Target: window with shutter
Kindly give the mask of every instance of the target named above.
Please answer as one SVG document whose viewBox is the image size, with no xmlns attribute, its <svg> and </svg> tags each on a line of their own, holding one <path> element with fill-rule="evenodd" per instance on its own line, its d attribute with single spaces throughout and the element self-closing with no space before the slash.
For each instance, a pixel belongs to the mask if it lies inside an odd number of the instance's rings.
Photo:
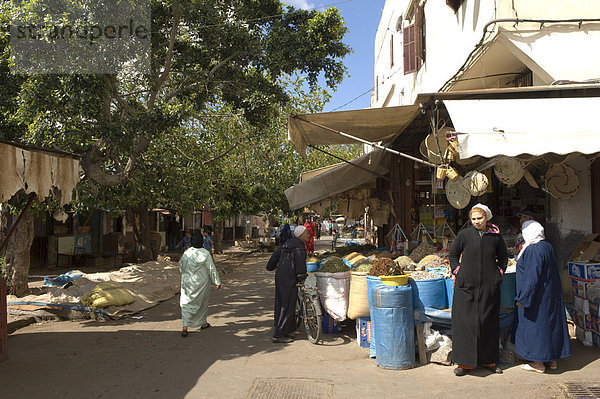
<svg viewBox="0 0 600 399">
<path fill-rule="evenodd" d="M 425 25 L 424 22 L 424 8 L 421 6 L 416 6 L 415 11 L 415 55 L 417 59 L 417 71 L 425 60 L 425 48 L 424 37 L 425 39 L 424 30 Z"/>
<path fill-rule="evenodd" d="M 423 7 L 416 6 L 415 11 L 415 23 L 404 28 L 403 31 L 403 50 L 404 74 L 416 72 L 420 69 L 425 59 L 424 26 L 424 12 Z"/>
</svg>

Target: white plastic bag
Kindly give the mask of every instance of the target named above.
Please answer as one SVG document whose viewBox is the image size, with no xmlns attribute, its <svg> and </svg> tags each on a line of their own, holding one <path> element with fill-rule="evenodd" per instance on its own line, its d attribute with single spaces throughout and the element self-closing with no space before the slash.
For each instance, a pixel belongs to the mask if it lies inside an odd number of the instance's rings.
<svg viewBox="0 0 600 399">
<path fill-rule="evenodd" d="M 431 328 L 432 322 L 426 322 L 423 329 L 425 342 L 428 351 L 432 350 L 437 349 L 444 340 L 441 334 L 437 331 Z"/>
<path fill-rule="evenodd" d="M 350 276 L 350 272 L 328 273 L 316 272 L 315 274 L 317 278 L 317 286 L 321 301 L 325 311 L 335 320 L 340 322 L 346 319 L 349 300 Z"/>
</svg>

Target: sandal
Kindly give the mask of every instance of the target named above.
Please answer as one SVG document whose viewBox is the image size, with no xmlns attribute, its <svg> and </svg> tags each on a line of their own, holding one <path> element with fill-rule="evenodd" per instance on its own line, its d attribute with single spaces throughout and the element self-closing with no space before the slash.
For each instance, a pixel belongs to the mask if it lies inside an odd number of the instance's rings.
<svg viewBox="0 0 600 399">
<path fill-rule="evenodd" d="M 534 367 L 533 367 L 529 364 L 523 364 L 521 367 L 521 369 L 528 371 L 531 371 L 539 373 L 543 373 L 546 371 L 544 370 L 538 369 Z"/>
<path fill-rule="evenodd" d="M 556 361 L 552 361 L 548 363 L 548 368 L 551 370 L 556 370 L 557 368 L 557 363 Z"/>
<path fill-rule="evenodd" d="M 211 324 L 210 323 L 206 323 L 206 324 L 200 327 L 200 329 L 206 329 L 211 327 Z"/>
<path fill-rule="evenodd" d="M 181 333 L 182 338 L 183 337 L 187 337 L 188 333 L 187 327 L 186 329 L 183 329 Z"/>
</svg>

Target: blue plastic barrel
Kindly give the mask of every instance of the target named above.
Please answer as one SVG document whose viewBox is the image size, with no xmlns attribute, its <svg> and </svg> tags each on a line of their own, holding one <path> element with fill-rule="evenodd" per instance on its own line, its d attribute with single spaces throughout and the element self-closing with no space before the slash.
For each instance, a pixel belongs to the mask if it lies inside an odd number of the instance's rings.
<svg viewBox="0 0 600 399">
<path fill-rule="evenodd" d="M 321 262 L 307 262 L 306 264 L 307 272 L 317 272 L 321 265 Z"/>
<path fill-rule="evenodd" d="M 372 276 L 366 275 L 367 282 L 367 286 L 368 300 L 371 321 L 370 326 L 370 335 L 369 354 L 370 358 L 376 358 L 376 347 L 374 323 L 373 304 L 373 300 L 371 294 L 371 288 L 377 285 L 383 285 L 380 277 Z"/>
<path fill-rule="evenodd" d="M 413 304 L 415 309 L 422 309 L 426 307 L 436 309 L 443 309 L 447 308 L 447 302 L 444 278 L 441 277 L 432 279 L 420 280 L 409 279 L 409 283 L 412 288 Z"/>
<path fill-rule="evenodd" d="M 447 305 L 448 309 L 452 309 L 453 292 L 454 278 L 448 278 L 444 280 L 445 284 L 446 291 Z"/>
<path fill-rule="evenodd" d="M 407 369 L 415 366 L 414 326 L 414 319 L 411 286 L 376 286 L 372 288 L 372 293 L 375 298 L 373 309 L 373 315 L 375 319 L 375 327 L 377 339 L 376 344 L 377 359 L 376 363 L 378 367 L 394 369 Z M 381 307 L 377 304 L 396 305 L 392 307 Z"/>
<path fill-rule="evenodd" d="M 500 309 L 511 309 L 515 308 L 516 286 L 516 273 L 505 273 L 502 278 L 502 281 L 500 286 L 501 296 L 501 300 Z"/>
</svg>

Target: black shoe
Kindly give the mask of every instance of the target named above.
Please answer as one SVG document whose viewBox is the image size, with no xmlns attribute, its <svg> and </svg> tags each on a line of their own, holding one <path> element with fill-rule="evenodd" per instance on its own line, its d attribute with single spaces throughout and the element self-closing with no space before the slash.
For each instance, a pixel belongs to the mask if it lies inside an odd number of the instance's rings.
<svg viewBox="0 0 600 399">
<path fill-rule="evenodd" d="M 501 368 L 497 366 L 484 366 L 482 367 L 488 370 L 493 373 L 498 374 L 503 374 L 503 372 Z"/>
<path fill-rule="evenodd" d="M 454 370 L 454 374 L 457 376 L 462 376 L 467 375 L 470 371 L 469 369 L 465 369 L 460 367 L 456 367 Z"/>
<path fill-rule="evenodd" d="M 188 335 L 188 331 L 182 331 L 181 334 L 182 337 L 187 337 Z"/>
<path fill-rule="evenodd" d="M 291 334 L 284 334 L 283 336 L 287 338 L 294 339 L 295 337 L 293 333 L 289 333 Z"/>
<path fill-rule="evenodd" d="M 282 337 L 273 337 L 272 343 L 289 343 L 293 342 L 293 339 L 288 337 L 284 337 L 286 336 Z"/>
</svg>

